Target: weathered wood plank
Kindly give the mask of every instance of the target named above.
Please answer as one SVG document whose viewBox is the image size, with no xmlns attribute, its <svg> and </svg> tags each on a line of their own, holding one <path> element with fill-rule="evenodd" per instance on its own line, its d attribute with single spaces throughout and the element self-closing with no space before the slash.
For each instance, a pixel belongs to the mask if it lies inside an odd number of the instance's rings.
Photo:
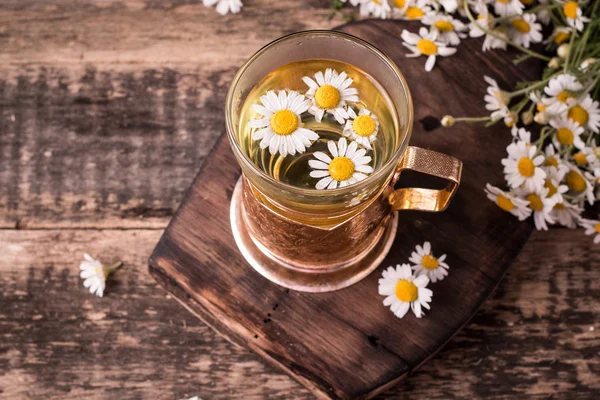
<svg viewBox="0 0 600 400">
<path fill-rule="evenodd" d="M 206 399 L 313 399 L 311 395 L 290 378 L 265 364 L 255 354 L 229 344 L 166 295 L 147 273 L 146 259 L 161 232 L 145 230 L 64 230 L 0 231 L 0 288 L 0 398 L 13 400 L 47 398 L 75 399 L 128 398 L 155 399 L 180 399 L 197 394 Z M 449 399 L 479 398 L 510 399 L 518 398 L 591 399 L 600 391 L 600 285 L 597 272 L 600 267 L 600 249 L 590 246 L 590 240 L 579 231 L 554 230 L 533 235 L 493 297 L 467 326 L 434 358 L 400 385 L 379 398 L 384 399 L 416 398 Z M 102 256 L 107 262 L 123 259 L 125 266 L 112 277 L 105 297 L 101 299 L 92 296 L 84 289 L 78 276 L 78 261 L 83 251 Z"/>
<path fill-rule="evenodd" d="M 153 1 L 56 1 L 7 1 L 0 5 L 0 159 L 0 227 L 43 228 L 137 227 L 164 228 L 215 140 L 224 130 L 223 106 L 227 87 L 237 68 L 258 48 L 287 32 L 304 29 L 327 28 L 339 22 L 326 20 L 328 2 L 294 0 L 283 2 L 255 0 L 245 8 L 243 14 L 223 17 L 196 1 L 157 2 Z"/>
</svg>

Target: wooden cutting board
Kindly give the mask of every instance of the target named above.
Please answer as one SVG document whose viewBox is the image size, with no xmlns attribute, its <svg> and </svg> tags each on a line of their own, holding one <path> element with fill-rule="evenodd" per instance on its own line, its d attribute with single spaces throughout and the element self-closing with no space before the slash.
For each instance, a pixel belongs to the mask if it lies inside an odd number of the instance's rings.
<svg viewBox="0 0 600 400">
<path fill-rule="evenodd" d="M 510 88 L 515 81 L 536 77 L 539 65 L 523 63 L 517 68 L 512 65 L 513 55 L 502 52 L 480 53 L 481 41 L 470 40 L 460 46 L 457 56 L 439 60 L 431 73 L 424 72 L 425 58 L 408 59 L 400 37 L 403 27 L 417 32 L 419 24 L 372 20 L 348 24 L 338 29 L 364 39 L 378 47 L 396 62 L 408 81 L 415 103 L 415 124 L 411 144 L 456 156 L 464 162 L 462 184 L 448 210 L 437 214 L 402 212 L 394 246 L 380 268 L 359 283 L 340 291 L 318 294 L 294 292 L 271 283 L 250 267 L 240 255 L 233 238 L 229 221 L 230 197 L 240 173 L 225 134 L 217 143 L 150 258 L 150 273 L 189 310 L 231 341 L 248 347 L 295 378 L 320 397 L 338 399 L 369 398 L 397 383 L 433 355 L 465 325 L 496 287 L 531 233 L 531 226 L 518 221 L 486 199 L 483 189 L 487 181 L 498 186 L 503 183 L 500 161 L 510 140 L 509 130 L 501 123 L 489 129 L 461 124 L 448 129 L 440 128 L 438 120 L 442 115 L 486 115 L 483 99 L 486 88 L 483 73 L 497 79 L 502 87 Z M 427 240 L 431 242 L 436 255 L 446 253 L 451 272 L 445 280 L 430 286 L 434 292 L 431 310 L 424 319 L 416 319 L 411 313 L 399 321 L 382 303 L 383 297 L 377 294 L 377 282 L 384 267 L 406 262 L 415 246 Z M 405 183 L 412 177 L 404 176 L 400 180 Z"/>
</svg>

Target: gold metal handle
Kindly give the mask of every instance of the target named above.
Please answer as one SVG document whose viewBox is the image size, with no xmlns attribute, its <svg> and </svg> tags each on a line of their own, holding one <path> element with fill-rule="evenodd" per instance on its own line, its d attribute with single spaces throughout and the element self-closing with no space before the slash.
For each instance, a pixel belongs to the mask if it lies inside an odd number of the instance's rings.
<svg viewBox="0 0 600 400">
<path fill-rule="evenodd" d="M 446 187 L 440 190 L 435 189 L 417 188 L 404 188 L 396 190 L 388 197 L 394 211 L 399 210 L 419 210 L 423 211 L 436 212 L 445 210 L 458 187 L 460 182 L 462 171 L 462 162 L 456 158 L 435 151 L 409 146 L 398 168 L 399 172 L 407 169 L 444 179 L 448 181 Z"/>
</svg>

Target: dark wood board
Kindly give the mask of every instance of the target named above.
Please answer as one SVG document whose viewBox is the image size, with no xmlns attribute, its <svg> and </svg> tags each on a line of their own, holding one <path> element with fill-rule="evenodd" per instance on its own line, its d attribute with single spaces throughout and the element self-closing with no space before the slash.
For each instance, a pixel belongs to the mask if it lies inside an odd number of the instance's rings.
<svg viewBox="0 0 600 400">
<path fill-rule="evenodd" d="M 502 72 L 501 84 L 535 76 L 536 67 L 514 69 L 509 54 L 499 58 L 479 56 L 476 42 L 465 46 L 463 57 L 438 61 L 438 66 L 429 74 L 423 70 L 424 59 L 407 60 L 399 37 L 404 25 L 396 22 L 366 21 L 343 26 L 340 30 L 356 35 L 376 45 L 394 60 L 406 76 L 414 98 L 417 122 L 411 144 L 451 154 L 464 161 L 463 183 L 449 209 L 443 214 L 402 213 L 396 241 L 383 266 L 406 262 L 415 245 L 430 239 L 436 252 L 447 254 L 451 270 L 449 278 L 433 287 L 435 292 L 431 312 L 422 320 L 410 317 L 398 321 L 381 303 L 382 297 L 377 294 L 378 270 L 363 281 L 345 290 L 319 295 L 293 292 L 268 282 L 247 265 L 236 248 L 229 226 L 229 201 L 239 170 L 225 138 L 221 139 L 200 172 L 151 257 L 150 272 L 189 309 L 230 340 L 246 345 L 271 362 L 285 370 L 319 396 L 343 399 L 373 396 L 395 384 L 437 352 L 472 316 L 497 285 L 532 231 L 529 225 L 519 223 L 485 199 L 483 188 L 486 182 L 500 183 L 502 179 L 499 160 L 505 155 L 506 128 L 500 125 L 485 131 L 478 127 L 459 126 L 448 130 L 425 131 L 441 112 L 457 114 L 484 114 L 482 97 L 486 90 L 481 71 Z"/>
</svg>

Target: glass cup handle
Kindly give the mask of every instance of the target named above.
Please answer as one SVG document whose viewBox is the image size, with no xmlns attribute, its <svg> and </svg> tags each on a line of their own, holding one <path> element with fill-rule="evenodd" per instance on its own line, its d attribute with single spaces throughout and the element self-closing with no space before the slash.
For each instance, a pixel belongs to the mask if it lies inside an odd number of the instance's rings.
<svg viewBox="0 0 600 400">
<path fill-rule="evenodd" d="M 436 212 L 445 210 L 449 204 L 451 199 L 459 186 L 462 172 L 462 162 L 456 158 L 448 155 L 430 150 L 409 146 L 406 151 L 400 163 L 397 171 L 410 170 L 437 177 L 447 180 L 447 186 L 440 190 L 435 189 L 417 188 L 403 188 L 395 190 L 388 198 L 393 210 L 416 210 L 432 212 Z"/>
</svg>

